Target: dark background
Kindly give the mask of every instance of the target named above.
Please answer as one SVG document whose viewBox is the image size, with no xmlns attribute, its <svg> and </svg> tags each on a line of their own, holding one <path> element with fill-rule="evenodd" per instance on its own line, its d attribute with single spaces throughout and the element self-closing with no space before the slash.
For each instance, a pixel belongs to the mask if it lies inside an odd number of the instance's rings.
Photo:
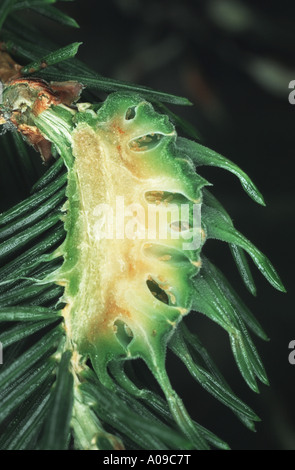
<svg viewBox="0 0 295 470">
<path fill-rule="evenodd" d="M 294 405 L 295 367 L 288 363 L 288 344 L 295 336 L 293 285 L 294 281 L 294 139 L 295 107 L 288 102 L 289 82 L 295 79 L 294 48 L 295 42 L 295 17 L 292 2 L 216 0 L 197 1 L 167 0 L 110 0 L 106 1 L 78 0 L 73 3 L 62 3 L 60 7 L 75 18 L 81 26 L 80 30 L 58 27 L 49 22 L 43 21 L 49 36 L 61 45 L 76 41 L 83 41 L 78 57 L 102 75 L 134 82 L 187 97 L 194 103 L 192 107 L 171 107 L 173 111 L 186 118 L 198 129 L 205 144 L 231 159 L 249 174 L 265 197 L 267 208 L 260 207 L 246 196 L 235 177 L 219 169 L 202 168 L 201 173 L 214 184 L 213 191 L 232 216 L 236 227 L 268 255 L 280 273 L 289 294 L 277 293 L 253 267 L 253 272 L 257 282 L 258 296 L 255 300 L 242 284 L 227 247 L 219 241 L 208 241 L 205 252 L 224 272 L 263 325 L 271 340 L 267 343 L 254 339 L 267 370 L 271 387 L 261 386 L 260 396 L 250 391 L 242 380 L 232 357 L 227 336 L 210 321 L 199 316 L 190 317 L 188 323 L 200 336 L 237 394 L 256 410 L 263 422 L 257 424 L 257 433 L 251 433 L 225 408 L 203 391 L 173 357 L 168 356 L 168 366 L 175 386 L 195 419 L 227 441 L 233 449 L 295 449 L 295 426 Z"/>
</svg>

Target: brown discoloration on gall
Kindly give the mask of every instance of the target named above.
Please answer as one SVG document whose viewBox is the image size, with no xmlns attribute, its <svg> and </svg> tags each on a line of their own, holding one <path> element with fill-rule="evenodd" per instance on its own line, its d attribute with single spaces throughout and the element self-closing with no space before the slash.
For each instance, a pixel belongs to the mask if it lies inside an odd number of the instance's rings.
<svg viewBox="0 0 295 470">
<path fill-rule="evenodd" d="M 50 82 L 50 87 L 58 98 L 60 99 L 62 103 L 69 106 L 76 102 L 79 99 L 84 87 L 83 85 L 75 81 L 69 81 L 65 82 Z"/>
<path fill-rule="evenodd" d="M 32 103 L 30 107 L 33 115 L 37 116 L 52 106 L 62 104 L 70 105 L 79 99 L 83 86 L 75 81 L 63 82 L 53 82 L 49 84 L 43 80 L 32 78 L 12 78 L 9 75 L 10 80 L 7 86 L 12 87 L 26 87 L 27 93 Z M 36 127 L 22 123 L 22 113 L 20 109 L 12 112 L 10 119 L 17 129 L 40 154 L 44 162 L 48 162 L 52 158 L 51 149 L 51 143 L 45 139 Z M 6 119 L 0 115 L 0 124 L 5 124 Z M 3 53 L 0 53 L 0 78 L 2 78 L 1 73 L 1 56 L 3 59 Z"/>
<path fill-rule="evenodd" d="M 48 162 L 51 158 L 51 143 L 45 139 L 37 128 L 37 127 L 24 124 L 18 124 L 15 122 L 13 122 L 13 117 L 11 120 L 16 126 L 18 130 L 27 140 L 35 149 L 35 150 L 39 152 L 44 162 Z"/>
</svg>

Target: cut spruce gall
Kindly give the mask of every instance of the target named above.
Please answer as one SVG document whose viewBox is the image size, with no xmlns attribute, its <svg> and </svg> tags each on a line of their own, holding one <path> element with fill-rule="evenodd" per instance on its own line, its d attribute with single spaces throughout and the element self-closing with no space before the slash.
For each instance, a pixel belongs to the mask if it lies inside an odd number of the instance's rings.
<svg viewBox="0 0 295 470">
<path fill-rule="evenodd" d="M 226 211 L 205 187 L 210 184 L 194 171 L 196 166 L 209 165 L 224 168 L 238 176 L 246 192 L 257 202 L 263 204 L 263 198 L 249 178 L 236 165 L 198 143 L 178 137 L 174 126 L 167 116 L 156 111 L 154 107 L 139 95 L 127 93 L 116 93 L 109 95 L 105 102 L 94 105 L 86 103 L 70 104 L 78 99 L 81 89 L 77 86 L 70 102 L 62 101 L 55 88 L 43 82 L 20 79 L 7 84 L 3 94 L 2 123 L 16 128 L 27 140 L 48 157 L 49 148 L 60 154 L 67 170 L 66 202 L 61 215 L 66 233 L 65 241 L 47 260 L 63 257 L 63 264 L 41 280 L 35 279 L 37 285 L 54 283 L 65 288 L 61 301 L 65 304 L 61 314 L 64 320 L 65 349 L 72 352 L 71 362 L 74 374 L 88 374 L 85 360 L 89 359 L 101 383 L 108 388 L 116 390 L 115 382 L 141 400 L 149 399 L 148 391 L 137 388 L 124 373 L 123 361 L 142 357 L 164 391 L 171 413 L 183 434 L 188 438 L 194 448 L 207 449 L 210 443 L 222 447 L 217 438 L 191 420 L 182 402 L 171 386 L 165 367 L 166 345 L 183 361 L 192 375 L 208 390 L 234 410 L 249 428 L 256 415 L 236 398 L 220 377 L 213 380 L 211 375 L 194 363 L 189 351 L 195 346 L 190 334 L 180 322 L 191 310 L 205 314 L 227 331 L 237 365 L 249 386 L 257 392 L 256 377 L 267 384 L 267 377 L 255 347 L 247 331 L 246 325 L 262 338 L 267 338 L 259 324 L 237 296 L 221 273 L 201 253 L 203 243 L 212 237 L 229 243 L 243 280 L 250 291 L 255 294 L 255 287 L 245 256 L 245 250 L 270 283 L 279 290 L 284 290 L 280 280 L 269 260 L 234 227 Z M 123 198 L 125 206 L 140 205 L 146 217 L 151 207 L 156 207 L 160 218 L 166 216 L 172 207 L 188 206 L 187 219 L 173 219 L 166 218 L 170 235 L 177 226 L 180 236 L 163 239 L 158 232 L 152 241 L 148 235 L 148 227 L 144 225 L 141 237 L 97 237 L 98 207 L 106 207 L 115 212 L 118 198 Z M 202 205 L 201 225 L 195 224 L 195 205 Z M 75 399 L 76 420 L 83 407 L 76 392 Z M 188 244 L 199 234 L 199 242 Z M 186 241 L 181 236 L 181 232 L 186 232 Z M 161 401 L 154 406 L 165 407 Z"/>
</svg>

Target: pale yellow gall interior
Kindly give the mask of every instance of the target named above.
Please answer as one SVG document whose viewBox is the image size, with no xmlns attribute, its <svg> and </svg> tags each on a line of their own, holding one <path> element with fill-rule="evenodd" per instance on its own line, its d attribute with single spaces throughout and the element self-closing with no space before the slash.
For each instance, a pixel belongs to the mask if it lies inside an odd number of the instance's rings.
<svg viewBox="0 0 295 470">
<path fill-rule="evenodd" d="M 66 286 L 65 299 L 69 307 L 65 316 L 67 328 L 71 328 L 69 321 L 75 322 L 75 331 L 86 336 L 89 342 L 93 342 L 98 334 L 107 334 L 115 329 L 114 322 L 119 318 L 131 328 L 140 320 L 142 328 L 145 317 L 148 322 L 152 311 L 156 312 L 166 307 L 151 292 L 147 286 L 147 281 L 151 279 L 157 282 L 168 295 L 170 306 L 165 308 L 174 309 L 181 313 L 186 313 L 186 309 L 181 306 L 173 289 L 173 282 L 176 268 L 167 263 L 171 256 L 165 253 L 158 259 L 145 254 L 144 247 L 151 246 L 151 240 L 147 238 L 147 232 L 143 239 L 134 238 L 112 239 L 100 238 L 98 228 L 101 224 L 98 208 L 100 204 L 108 204 L 116 215 L 116 197 L 124 198 L 125 207 L 133 203 L 140 203 L 147 215 L 148 203 L 144 195 L 149 191 L 163 191 L 178 192 L 180 188 L 175 178 L 161 176 L 150 178 L 141 171 L 141 153 L 135 156 L 131 153 L 128 143 L 128 138 L 120 129 L 113 127 L 110 132 L 96 132 L 86 124 L 79 124 L 73 135 L 73 152 L 75 159 L 74 170 L 78 183 L 80 199 L 80 209 L 77 223 L 83 236 L 79 247 L 81 265 L 88 268 L 82 270 L 80 282 L 80 295 L 72 299 L 68 295 Z M 163 245 L 167 243 L 169 249 L 169 239 Z M 163 209 L 168 206 L 165 202 Z"/>
</svg>

